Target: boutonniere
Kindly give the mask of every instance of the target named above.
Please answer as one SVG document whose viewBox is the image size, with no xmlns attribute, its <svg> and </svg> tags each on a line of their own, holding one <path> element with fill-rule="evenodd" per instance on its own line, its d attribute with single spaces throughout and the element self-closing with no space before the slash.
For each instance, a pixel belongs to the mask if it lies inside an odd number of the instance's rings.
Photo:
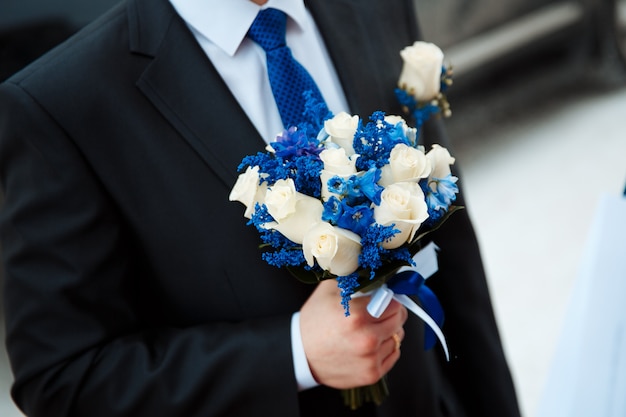
<svg viewBox="0 0 626 417">
<path fill-rule="evenodd" d="M 259 232 L 263 259 L 271 265 L 287 269 L 301 281 L 314 284 L 327 279 L 336 280 L 346 315 L 350 315 L 350 301 L 353 296 L 371 295 L 370 314 L 380 315 L 392 299 L 398 300 L 427 323 L 427 349 L 440 340 L 447 356 L 447 347 L 441 329 L 443 310 L 423 281 L 436 271 L 436 245 L 425 245 L 425 237 L 443 224 L 458 208 L 454 204 L 458 188 L 450 169 L 455 160 L 444 147 L 436 145 L 427 150 L 417 142 L 422 123 L 437 112 L 447 116 L 449 111 L 442 87 L 450 84 L 450 72 L 442 67 L 443 54 L 435 45 L 419 42 L 401 51 L 405 64 L 395 93 L 409 115 L 415 118 L 416 126 L 412 128 L 403 117 L 376 111 L 365 120 L 347 113 L 329 114 L 324 105 L 309 98 L 302 122 L 284 131 L 262 152 L 244 157 L 239 167 L 241 173 L 230 194 L 230 200 L 242 202 L 246 207 L 244 215 Z M 388 393 L 384 379 L 377 384 L 343 391 L 348 406 L 355 409 L 365 401 L 381 402 Z M 422 301 L 419 306 L 408 295 L 416 295 Z"/>
<path fill-rule="evenodd" d="M 399 101 L 403 106 L 405 112 L 414 118 L 416 127 L 419 127 L 434 114 L 439 114 L 445 117 L 451 117 L 451 110 L 446 95 L 446 91 L 452 84 L 453 68 L 444 66 L 444 55 L 441 49 L 433 43 L 418 41 L 412 45 L 406 47 L 400 52 L 403 62 L 403 67 L 398 82 L 398 87 L 395 92 Z"/>
</svg>

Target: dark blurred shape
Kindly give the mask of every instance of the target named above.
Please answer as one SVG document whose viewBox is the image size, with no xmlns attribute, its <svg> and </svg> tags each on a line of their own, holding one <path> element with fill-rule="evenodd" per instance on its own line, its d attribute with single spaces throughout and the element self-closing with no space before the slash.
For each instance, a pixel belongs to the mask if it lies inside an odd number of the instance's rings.
<svg viewBox="0 0 626 417">
<path fill-rule="evenodd" d="M 0 81 L 4 80 L 17 71 L 69 37 L 76 29 L 70 26 L 67 22 L 60 20 L 46 20 L 48 21 L 30 22 L 26 25 L 11 29 L 0 30 Z"/>
<path fill-rule="evenodd" d="M 459 81 L 455 88 L 456 94 L 464 95 L 461 90 L 469 89 L 473 91 L 495 83 L 506 82 L 506 78 L 518 78 L 521 73 L 533 73 L 543 77 L 551 72 L 562 78 L 585 77 L 612 86 L 626 82 L 626 50 L 625 46 L 626 12 L 626 0 L 415 0 L 425 38 L 441 46 L 448 61 L 455 69 L 455 79 Z"/>
<path fill-rule="evenodd" d="M 511 71 L 521 66 L 530 71 L 544 72 L 556 64 L 564 65 L 569 72 L 591 76 L 610 85 L 626 81 L 626 0 L 414 0 L 425 38 L 438 44 L 450 59 L 456 70 L 455 78 L 460 81 L 455 88 L 459 95 L 465 89 L 475 90 L 480 84 L 511 76 Z M 74 33 L 120 0 L 0 0 L 0 81 L 4 79 Z"/>
<path fill-rule="evenodd" d="M 96 18 L 121 0 L 0 0 L 0 82 L 6 79 L 11 75 L 66 39 L 81 28 Z"/>
</svg>

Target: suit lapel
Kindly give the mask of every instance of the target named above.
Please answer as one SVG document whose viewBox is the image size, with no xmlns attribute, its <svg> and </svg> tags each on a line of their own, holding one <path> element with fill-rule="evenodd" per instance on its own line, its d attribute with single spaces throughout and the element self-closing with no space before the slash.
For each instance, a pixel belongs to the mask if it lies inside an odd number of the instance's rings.
<svg viewBox="0 0 626 417">
<path fill-rule="evenodd" d="M 151 58 L 137 82 L 137 86 L 170 123 L 223 181 L 230 188 L 238 175 L 236 169 L 243 156 L 256 153 L 264 147 L 263 140 L 245 114 L 182 20 L 175 12 L 167 0 L 130 0 L 128 5 L 131 52 Z M 327 48 L 335 66 L 352 112 L 367 116 L 376 110 L 399 114 L 400 109 L 392 93 L 401 68 L 399 49 L 415 40 L 405 36 L 411 32 L 412 10 L 391 10 L 386 2 L 375 0 L 315 0 L 307 3 L 324 39 Z M 391 33 L 378 30 L 378 26 L 389 27 L 382 19 L 392 19 L 398 30 Z"/>
<path fill-rule="evenodd" d="M 264 147 L 264 142 L 235 99 L 186 26 L 167 1 L 134 0 L 129 3 L 130 26 L 132 43 L 131 48 L 134 52 L 153 57 L 137 81 L 137 86 L 170 123 L 223 181 L 228 187 L 232 186 L 238 174 L 236 169 L 244 155 L 256 153 Z"/>
<path fill-rule="evenodd" d="M 398 2 L 393 3 L 377 0 L 313 0 L 305 1 L 317 24 L 338 74 L 352 113 L 366 117 L 376 110 L 399 114 L 401 110 L 393 93 L 402 64 L 399 52 L 401 48 L 413 42 L 416 35 L 415 16 L 412 10 L 399 9 Z M 390 32 L 382 29 L 388 27 L 398 27 L 397 31 Z"/>
</svg>

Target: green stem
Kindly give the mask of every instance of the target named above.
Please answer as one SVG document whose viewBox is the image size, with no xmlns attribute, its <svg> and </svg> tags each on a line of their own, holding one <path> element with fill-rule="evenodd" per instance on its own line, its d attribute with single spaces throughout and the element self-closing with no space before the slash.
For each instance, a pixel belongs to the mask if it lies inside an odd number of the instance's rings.
<svg viewBox="0 0 626 417">
<path fill-rule="evenodd" d="M 345 405 L 353 410 L 357 409 L 367 402 L 371 402 L 378 406 L 388 397 L 389 392 L 385 376 L 376 383 L 371 385 L 349 389 L 341 390 Z"/>
</svg>

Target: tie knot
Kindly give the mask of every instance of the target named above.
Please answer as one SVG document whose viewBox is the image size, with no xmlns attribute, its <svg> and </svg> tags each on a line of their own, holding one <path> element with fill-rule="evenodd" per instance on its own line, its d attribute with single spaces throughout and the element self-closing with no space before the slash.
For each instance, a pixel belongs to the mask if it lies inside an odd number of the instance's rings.
<svg viewBox="0 0 626 417">
<path fill-rule="evenodd" d="M 261 46 L 267 52 L 286 45 L 285 35 L 286 31 L 286 16 L 284 12 L 273 8 L 269 8 L 260 11 L 251 26 L 248 32 L 248 37 Z"/>
</svg>

